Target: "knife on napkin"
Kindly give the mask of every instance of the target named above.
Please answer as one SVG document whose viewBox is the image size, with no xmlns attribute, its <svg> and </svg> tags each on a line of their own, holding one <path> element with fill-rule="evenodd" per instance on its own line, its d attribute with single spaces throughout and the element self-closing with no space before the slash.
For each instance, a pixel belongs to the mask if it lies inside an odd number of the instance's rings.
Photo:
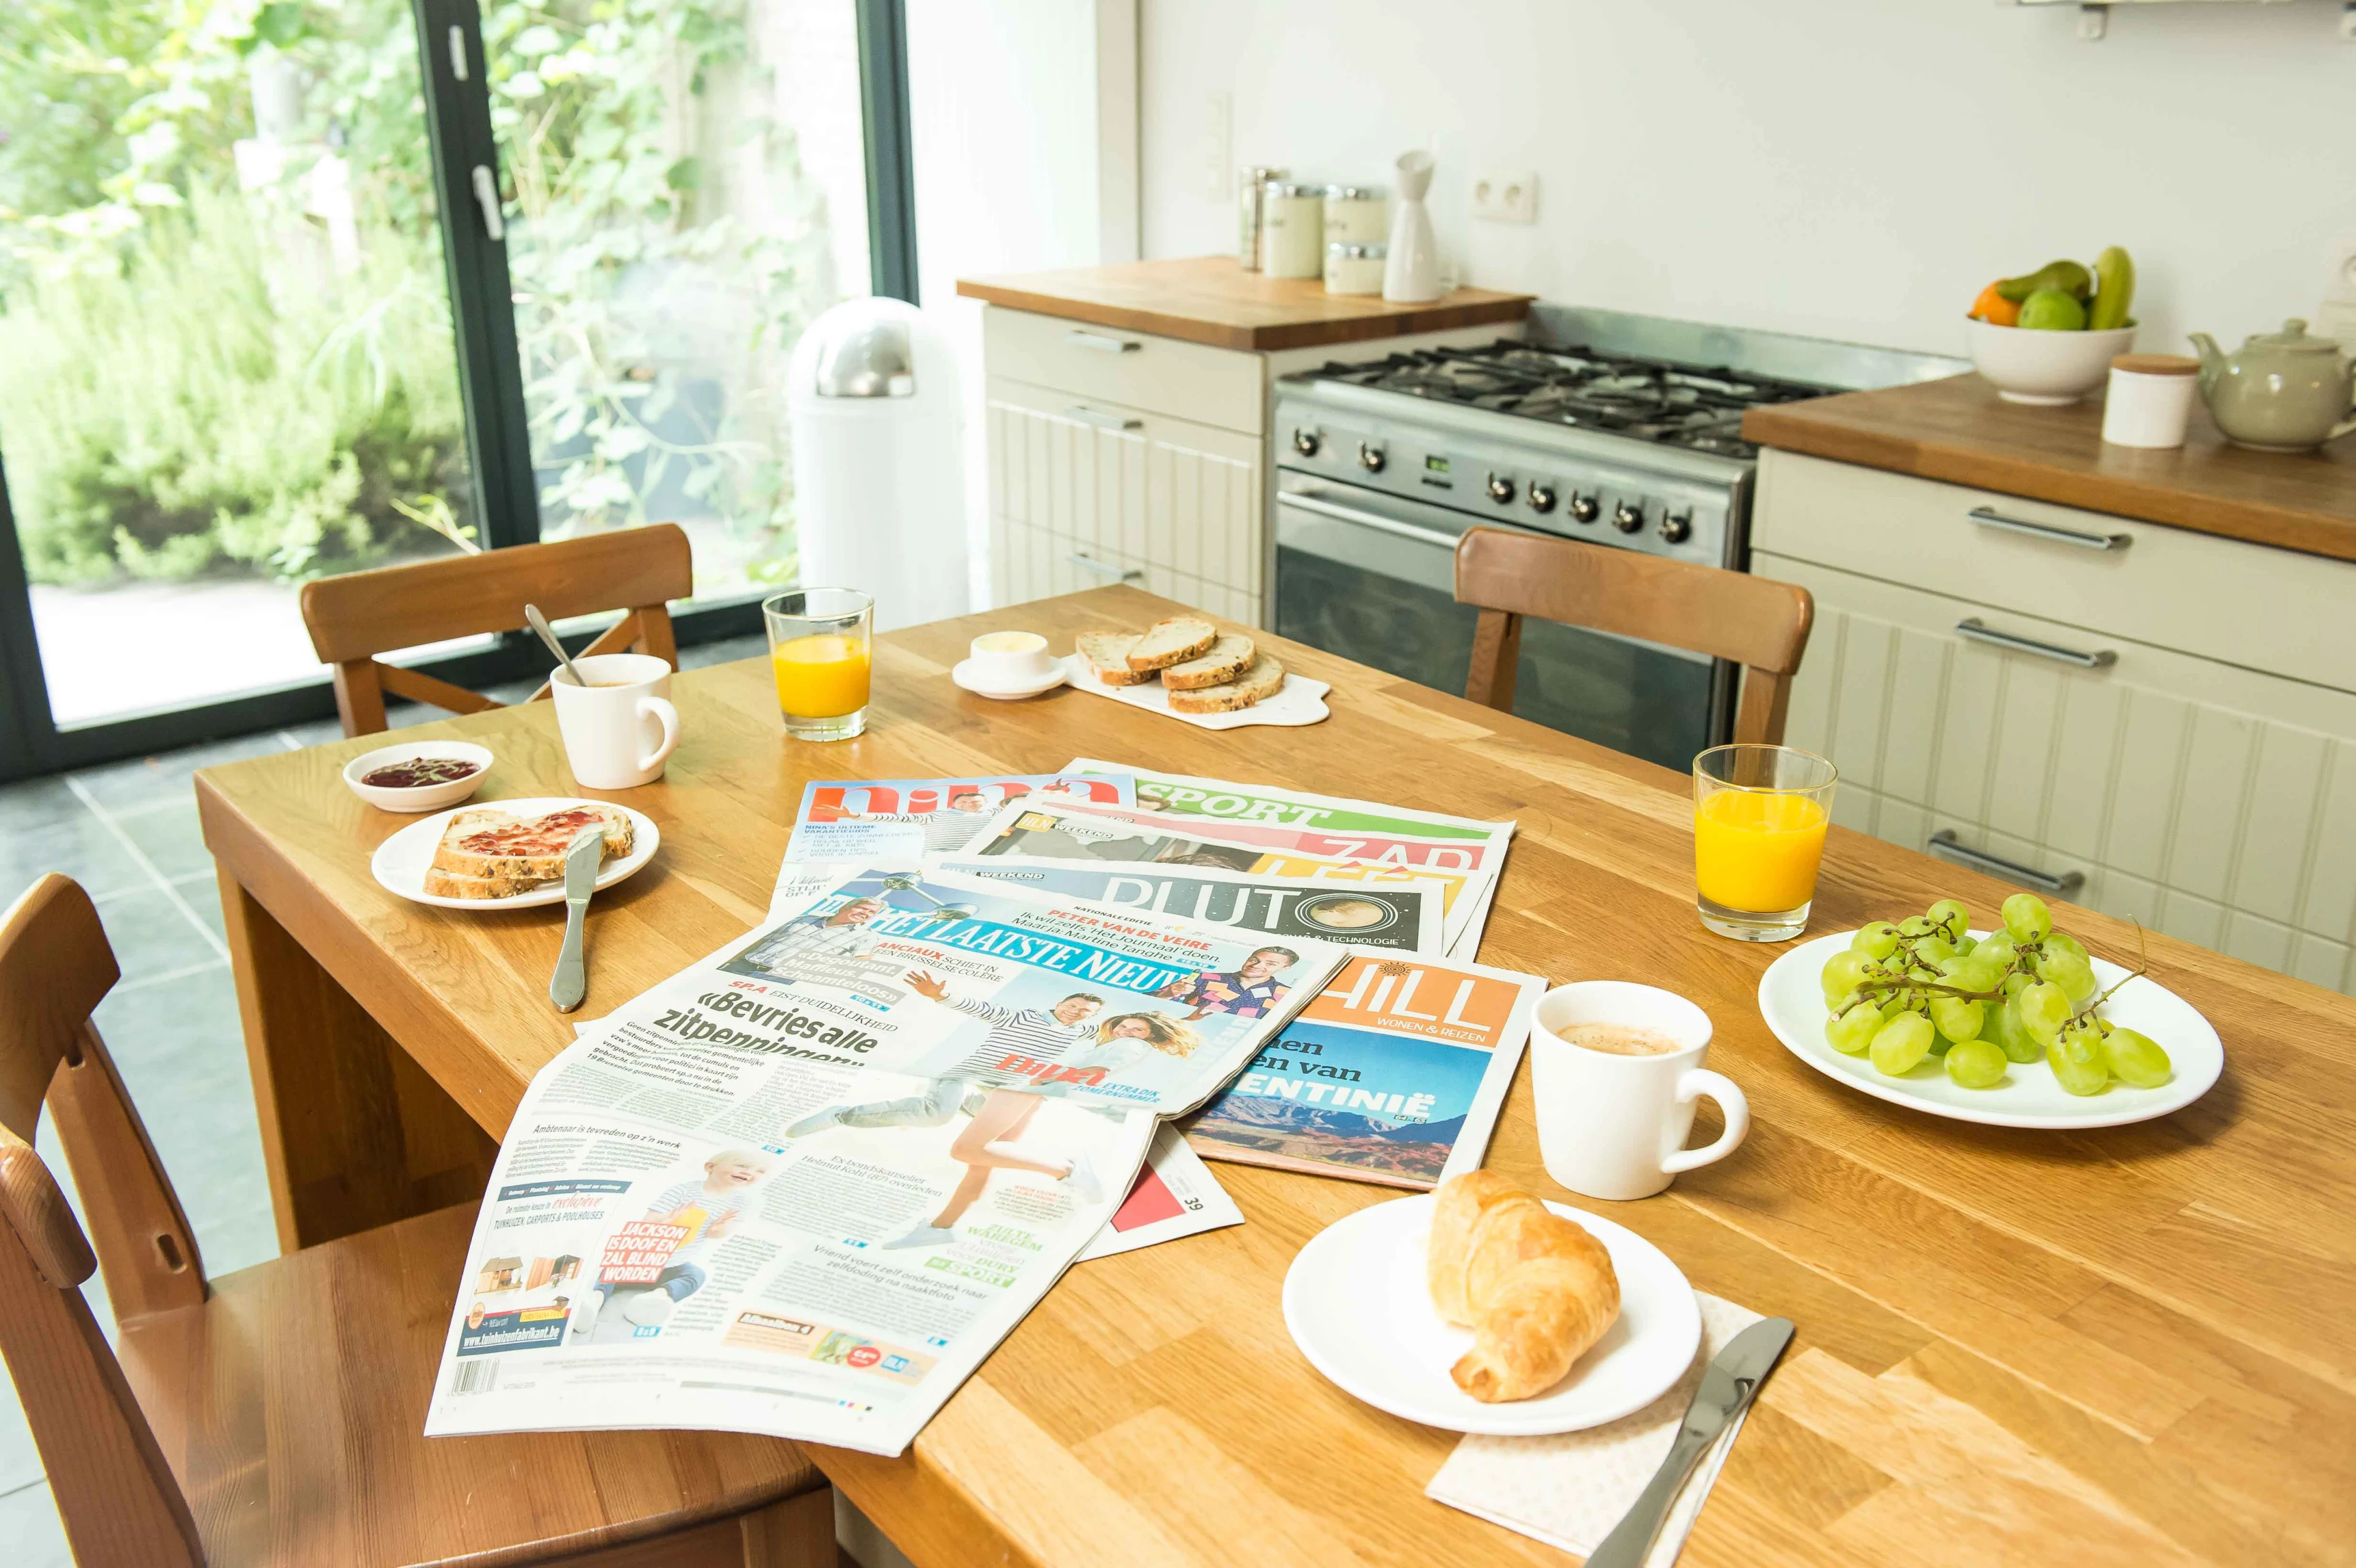
<svg viewBox="0 0 2356 1568">
<path fill-rule="evenodd" d="M 1746 1407 L 1794 1336 L 1794 1327 L 1787 1318 L 1766 1318 L 1740 1331 L 1707 1368 L 1667 1456 L 1622 1520 L 1587 1559 L 1587 1568 L 1641 1568 L 1691 1469 L 1729 1424 Z"/>
<path fill-rule="evenodd" d="M 585 996 L 585 912 L 603 862 L 605 829 L 601 824 L 582 829 L 568 845 L 564 859 L 564 882 L 567 924 L 560 955 L 550 983 L 550 997 L 559 1011 L 568 1012 L 581 1007 Z"/>
</svg>

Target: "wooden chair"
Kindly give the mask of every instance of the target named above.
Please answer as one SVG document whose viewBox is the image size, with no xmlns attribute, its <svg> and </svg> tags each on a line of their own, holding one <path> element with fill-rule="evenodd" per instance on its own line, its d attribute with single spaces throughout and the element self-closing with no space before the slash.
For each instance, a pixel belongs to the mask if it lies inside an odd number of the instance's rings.
<svg viewBox="0 0 2356 1568">
<path fill-rule="evenodd" d="M 693 592 L 689 538 L 676 524 L 662 524 L 319 579 L 305 584 L 299 595 L 304 620 L 320 660 L 330 665 L 340 719 L 348 738 L 386 730 L 385 692 L 461 713 L 479 712 L 501 706 L 487 697 L 413 669 L 381 662 L 377 656 L 442 641 L 525 627 L 524 605 L 535 603 L 551 621 L 621 608 L 628 612 L 584 651 L 593 655 L 635 648 L 678 664 L 667 602 Z M 531 699 L 547 696 L 544 684 Z"/>
<path fill-rule="evenodd" d="M 835 1568 L 831 1493 L 807 1456 L 791 1443 L 731 1435 L 667 1432 L 423 1438 L 425 1411 L 472 1227 L 471 1204 L 313 1247 L 206 1284 L 189 1227 L 89 1015 L 119 974 L 91 901 L 77 883 L 49 874 L 0 919 L 0 1341 L 80 1568 L 228 1568 L 231 1565 L 574 1564 L 581 1568 Z M 91 1223 L 88 1238 L 30 1141 L 46 1100 Z M 110 1349 L 79 1288 L 93 1269 L 92 1243 L 119 1324 L 120 1354 Z"/>
<path fill-rule="evenodd" d="M 1526 615 L 1729 659 L 1746 667 L 1733 738 L 1739 741 L 1782 742 L 1792 677 L 1801 662 L 1813 618 L 1813 597 L 1803 588 L 1742 573 L 1560 539 L 1473 527 L 1462 536 L 1455 555 L 1454 597 L 1480 608 L 1466 698 L 1505 711 L 1512 708 L 1523 618 Z"/>
</svg>

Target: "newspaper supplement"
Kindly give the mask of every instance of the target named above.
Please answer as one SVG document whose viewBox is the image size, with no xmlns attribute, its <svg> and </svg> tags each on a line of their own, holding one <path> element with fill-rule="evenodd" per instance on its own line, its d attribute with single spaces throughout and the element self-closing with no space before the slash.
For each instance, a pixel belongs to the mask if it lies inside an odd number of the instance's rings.
<svg viewBox="0 0 2356 1568">
<path fill-rule="evenodd" d="M 1491 871 L 1469 872 L 1286 851 L 1237 839 L 1208 835 L 1188 819 L 1158 817 L 1150 812 L 1044 803 L 1013 805 L 1001 810 L 958 859 L 962 860 L 1009 856 L 1088 863 L 1220 869 L 1258 876 L 1270 874 L 1368 884 L 1408 884 L 1419 879 L 1438 880 L 1443 889 L 1442 946 L 1457 951 L 1495 878 Z"/>
<path fill-rule="evenodd" d="M 1311 937 L 1355 946 L 1440 954 L 1445 885 L 1436 880 L 1363 883 L 1342 889 L 1319 879 L 1134 863 L 1117 868 L 1065 860 L 1004 855 L 967 860 L 949 855 L 936 862 L 943 869 L 1000 880 L 1039 893 L 1081 899 L 1247 931 L 1264 937 Z"/>
<path fill-rule="evenodd" d="M 1131 768 L 1095 759 L 1078 758 L 1066 764 L 1066 773 L 1131 779 L 1141 809 L 1204 821 L 1223 837 L 1259 845 L 1272 840 L 1235 830 L 1248 825 L 1287 831 L 1292 846 L 1302 852 L 1388 860 L 1403 857 L 1429 868 L 1464 864 L 1449 846 L 1478 843 L 1477 859 L 1470 864 L 1492 873 L 1460 927 L 1451 929 L 1450 951 L 1469 958 L 1475 954 L 1515 824 L 1511 821 L 1487 821 L 1339 796 Z"/>
<path fill-rule="evenodd" d="M 625 1005 L 537 1073 L 504 1141 L 473 1237 L 426 1424 L 427 1435 L 611 1427 L 695 1427 L 761 1433 L 895 1455 L 1124 1204 L 1160 1118 L 1191 1110 L 1224 1084 L 1340 966 L 1344 949 L 1299 938 L 1280 944 L 1071 901 L 1043 900 L 979 878 L 850 869 L 805 902 Z"/>
<path fill-rule="evenodd" d="M 1124 1201 L 1076 1260 L 1086 1263 L 1245 1221 L 1241 1211 L 1173 1125 L 1159 1124 L 1145 1163 Z"/>
<path fill-rule="evenodd" d="M 870 865 L 914 864 L 921 856 L 962 848 L 1000 808 L 1011 801 L 1034 796 L 1124 806 L 1134 801 L 1133 782 L 1127 774 L 1100 773 L 1089 777 L 1078 773 L 811 782 L 805 788 L 786 856 L 787 860 L 840 862 Z"/>
<path fill-rule="evenodd" d="M 1205 1157 L 1423 1189 L 1481 1165 L 1545 985 L 1537 977 L 1459 962 L 1366 955 L 1352 958 L 1332 982 L 1188 1128 L 1189 1139 Z"/>
</svg>

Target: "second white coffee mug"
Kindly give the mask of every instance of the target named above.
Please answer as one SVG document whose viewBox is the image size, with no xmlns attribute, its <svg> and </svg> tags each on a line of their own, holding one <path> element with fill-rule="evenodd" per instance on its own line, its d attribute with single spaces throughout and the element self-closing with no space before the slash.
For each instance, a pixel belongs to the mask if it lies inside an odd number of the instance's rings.
<svg viewBox="0 0 2356 1568">
<path fill-rule="evenodd" d="M 1708 1016 L 1694 1003 L 1657 987 L 1627 982 L 1596 981 L 1568 984 L 1547 992 L 1537 1007 L 1530 1043 L 1537 1121 L 1543 1165 L 1556 1181 L 1584 1197 L 1631 1200 L 1665 1190 L 1676 1174 L 1723 1158 L 1742 1142 L 1750 1126 L 1747 1099 L 1731 1080 L 1702 1067 L 1713 1030 Z M 1563 1033 L 1580 1024 L 1612 1024 L 1647 1030 L 1674 1041 L 1675 1050 L 1656 1054 L 1620 1054 L 1573 1044 Z M 1719 1138 L 1700 1149 L 1683 1148 L 1700 1097 L 1717 1101 L 1726 1124 Z"/>
<path fill-rule="evenodd" d="M 668 696 L 672 671 L 668 660 L 647 655 L 616 654 L 579 657 L 572 661 L 588 685 L 576 684 L 562 667 L 552 674 L 551 685 L 560 731 L 576 783 L 588 789 L 620 789 L 642 785 L 660 777 L 680 735 L 679 714 Z"/>
</svg>

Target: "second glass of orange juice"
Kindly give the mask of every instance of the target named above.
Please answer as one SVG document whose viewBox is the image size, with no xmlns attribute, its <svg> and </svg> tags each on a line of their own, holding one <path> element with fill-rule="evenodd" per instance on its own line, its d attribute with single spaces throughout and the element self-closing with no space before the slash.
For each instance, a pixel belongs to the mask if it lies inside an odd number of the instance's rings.
<svg viewBox="0 0 2356 1568">
<path fill-rule="evenodd" d="M 1837 773 L 1831 762 L 1809 752 L 1782 746 L 1740 744 L 1712 748 L 1697 756 L 1694 764 L 1697 912 L 1707 929 L 1740 940 L 1778 942 L 1799 935 L 1805 927 L 1827 831 Z"/>
<path fill-rule="evenodd" d="M 863 731 L 870 698 L 873 601 L 869 595 L 849 589 L 812 588 L 775 595 L 763 603 L 774 676 L 787 734 L 799 740 L 830 741 L 853 738 Z"/>
</svg>

